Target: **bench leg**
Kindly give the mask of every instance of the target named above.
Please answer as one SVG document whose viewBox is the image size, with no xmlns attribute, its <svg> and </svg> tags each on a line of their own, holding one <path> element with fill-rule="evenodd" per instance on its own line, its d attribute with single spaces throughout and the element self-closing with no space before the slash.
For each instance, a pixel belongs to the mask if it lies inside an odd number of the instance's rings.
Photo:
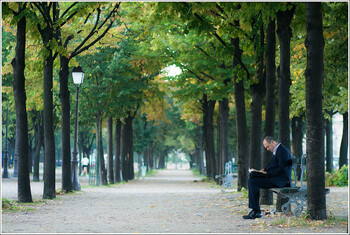
<svg viewBox="0 0 350 235">
<path fill-rule="evenodd" d="M 284 196 L 288 198 L 289 198 L 288 202 L 282 205 L 282 209 L 283 213 L 286 213 L 288 209 L 288 206 L 293 203 L 297 206 L 296 207 L 293 211 L 293 215 L 297 217 L 299 217 L 305 206 L 306 208 L 307 199 L 307 195 L 306 191 L 301 191 L 288 195 L 282 195 Z"/>
</svg>

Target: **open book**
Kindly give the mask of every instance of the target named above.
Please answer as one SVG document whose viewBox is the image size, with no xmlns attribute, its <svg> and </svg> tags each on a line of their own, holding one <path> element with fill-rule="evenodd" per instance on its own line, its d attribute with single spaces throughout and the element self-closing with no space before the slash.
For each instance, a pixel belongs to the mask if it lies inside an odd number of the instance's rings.
<svg viewBox="0 0 350 235">
<path fill-rule="evenodd" d="M 250 178 L 251 177 L 268 177 L 268 175 L 261 172 L 255 169 L 250 168 L 248 171 L 249 171 Z"/>
</svg>

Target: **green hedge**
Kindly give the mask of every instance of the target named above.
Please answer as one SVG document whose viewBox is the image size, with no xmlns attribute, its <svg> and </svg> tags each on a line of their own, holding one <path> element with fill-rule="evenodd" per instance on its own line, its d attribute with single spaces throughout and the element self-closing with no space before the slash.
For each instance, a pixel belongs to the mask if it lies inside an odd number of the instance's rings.
<svg viewBox="0 0 350 235">
<path fill-rule="evenodd" d="M 325 182 L 326 186 L 340 186 L 338 187 L 347 186 L 348 184 L 348 165 L 344 165 L 340 170 L 335 170 L 330 173 L 328 172 L 325 173 Z"/>
</svg>

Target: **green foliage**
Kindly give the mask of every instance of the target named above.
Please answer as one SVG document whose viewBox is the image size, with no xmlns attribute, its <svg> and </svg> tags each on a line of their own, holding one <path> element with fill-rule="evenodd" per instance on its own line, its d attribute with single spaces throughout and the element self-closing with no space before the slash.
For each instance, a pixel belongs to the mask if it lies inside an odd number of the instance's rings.
<svg viewBox="0 0 350 235">
<path fill-rule="evenodd" d="M 241 191 L 243 193 L 242 197 L 244 198 L 248 198 L 248 188 L 247 190 L 244 186 L 243 188 L 242 186 Z"/>
<path fill-rule="evenodd" d="M 348 165 L 344 165 L 340 170 L 335 170 L 330 173 L 328 172 L 325 173 L 325 182 L 326 186 L 336 186 L 340 187 L 347 186 L 348 184 Z"/>
</svg>

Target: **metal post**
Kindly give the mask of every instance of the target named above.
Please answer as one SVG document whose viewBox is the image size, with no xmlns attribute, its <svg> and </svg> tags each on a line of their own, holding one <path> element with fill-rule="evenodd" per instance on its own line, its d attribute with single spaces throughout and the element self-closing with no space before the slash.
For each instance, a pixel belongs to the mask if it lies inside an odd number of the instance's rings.
<svg viewBox="0 0 350 235">
<path fill-rule="evenodd" d="M 18 129 L 16 124 L 16 136 L 15 145 L 14 160 L 14 168 L 13 177 L 18 177 L 18 137 L 17 133 L 18 135 Z"/>
<path fill-rule="evenodd" d="M 8 109 L 7 107 L 6 114 L 6 125 L 5 142 L 4 159 L 4 170 L 2 176 L 2 178 L 9 178 L 8 169 Z"/>
<path fill-rule="evenodd" d="M 78 176 L 78 168 L 77 170 L 78 165 L 77 154 L 78 154 L 77 149 L 77 137 L 78 119 L 78 105 L 79 99 L 78 101 L 79 93 L 79 86 L 77 86 L 76 95 L 76 109 L 75 122 L 74 141 L 74 145 L 72 163 L 72 186 L 73 190 L 78 191 L 82 190 L 81 189 Z"/>
</svg>

